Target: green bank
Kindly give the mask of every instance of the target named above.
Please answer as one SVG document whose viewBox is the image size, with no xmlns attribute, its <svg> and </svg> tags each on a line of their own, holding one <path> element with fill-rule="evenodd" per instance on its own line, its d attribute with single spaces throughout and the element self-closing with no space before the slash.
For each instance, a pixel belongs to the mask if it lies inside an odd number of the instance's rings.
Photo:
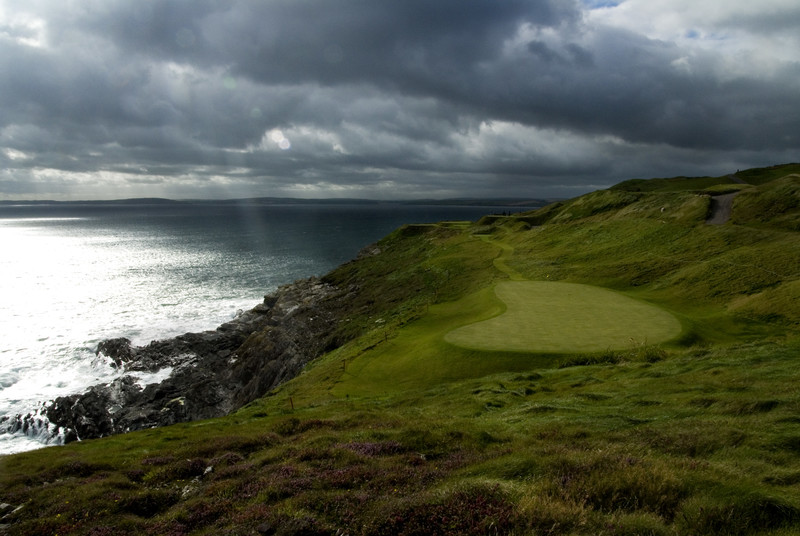
<svg viewBox="0 0 800 536">
<path fill-rule="evenodd" d="M 800 534 L 800 396 L 797 391 L 800 312 L 800 165 L 748 170 L 733 176 L 633 181 L 515 216 L 488 216 L 477 222 L 403 227 L 323 278 L 330 284 L 359 290 L 340 315 L 338 345 L 280 388 L 226 418 L 178 425 L 0 458 L 0 523 L 7 534 L 498 534 L 521 535 L 562 534 L 666 535 L 689 534 Z M 714 195 L 737 191 L 727 223 L 708 226 Z"/>
</svg>

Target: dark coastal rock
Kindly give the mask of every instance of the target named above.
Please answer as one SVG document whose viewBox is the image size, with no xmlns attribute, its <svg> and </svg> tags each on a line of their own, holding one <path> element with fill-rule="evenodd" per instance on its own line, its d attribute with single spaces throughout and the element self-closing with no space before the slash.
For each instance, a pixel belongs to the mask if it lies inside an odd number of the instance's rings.
<svg viewBox="0 0 800 536">
<path fill-rule="evenodd" d="M 132 360 L 133 356 L 133 351 L 130 340 L 126 338 L 115 338 L 100 342 L 96 351 L 97 356 L 102 354 L 110 358 L 117 367 L 121 367 Z"/>
<path fill-rule="evenodd" d="M 65 442 L 80 438 L 100 437 L 114 433 L 113 420 L 108 410 L 111 405 L 110 397 L 102 387 L 94 387 L 82 395 L 73 397 L 59 397 L 47 411 L 48 419 L 52 422 L 64 427 L 68 430 L 65 436 Z"/>
<path fill-rule="evenodd" d="M 6 503 L 0 503 L 0 535 L 9 534 L 16 514 L 22 510 L 25 505 L 17 506 Z"/>
<path fill-rule="evenodd" d="M 349 298 L 347 292 L 312 278 L 281 287 L 261 304 L 213 330 L 200 333 L 189 333 L 170 339 L 154 341 L 144 347 L 132 347 L 129 340 L 122 338 L 103 341 L 96 350 L 109 358 L 127 373 L 109 384 L 94 386 L 84 393 L 56 399 L 45 411 L 50 422 L 66 431 L 65 441 L 93 438 L 142 429 L 222 416 L 263 395 L 299 373 L 308 362 L 339 343 L 332 338 L 341 305 Z M 162 382 L 141 386 L 135 373 L 160 371 L 168 366 L 173 372 Z"/>
</svg>

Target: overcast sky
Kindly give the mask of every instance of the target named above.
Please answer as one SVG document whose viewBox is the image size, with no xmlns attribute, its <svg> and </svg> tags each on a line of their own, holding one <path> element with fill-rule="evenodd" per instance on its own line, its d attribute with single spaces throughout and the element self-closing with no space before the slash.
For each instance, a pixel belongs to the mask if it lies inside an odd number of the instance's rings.
<svg viewBox="0 0 800 536">
<path fill-rule="evenodd" d="M 201 198 L 259 196 L 397 198 L 480 196 L 570 197 L 627 179 L 687 175 L 719 175 L 750 167 L 800 161 L 800 2 L 794 0 L 51 0 L 0 0 L 0 199 L 102 199 L 136 197 Z"/>
</svg>

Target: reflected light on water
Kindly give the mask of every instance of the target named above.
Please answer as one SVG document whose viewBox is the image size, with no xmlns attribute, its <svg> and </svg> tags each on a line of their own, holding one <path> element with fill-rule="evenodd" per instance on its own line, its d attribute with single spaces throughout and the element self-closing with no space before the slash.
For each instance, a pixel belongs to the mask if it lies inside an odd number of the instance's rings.
<svg viewBox="0 0 800 536">
<path fill-rule="evenodd" d="M 3 335 L 0 345 L 0 415 L 27 410 L 31 403 L 78 391 L 90 383 L 108 380 L 117 373 L 105 362 L 97 360 L 94 354 L 96 343 L 105 338 L 127 335 L 137 344 L 145 344 L 155 338 L 208 328 L 231 318 L 237 309 L 256 302 L 243 302 L 240 296 L 226 294 L 217 287 L 208 275 L 224 261 L 212 252 L 159 243 L 156 236 L 97 234 L 76 227 L 53 233 L 53 226 L 38 226 L 11 220 L 0 220 L 0 243 L 4 248 L 0 260 L 0 325 Z"/>
</svg>

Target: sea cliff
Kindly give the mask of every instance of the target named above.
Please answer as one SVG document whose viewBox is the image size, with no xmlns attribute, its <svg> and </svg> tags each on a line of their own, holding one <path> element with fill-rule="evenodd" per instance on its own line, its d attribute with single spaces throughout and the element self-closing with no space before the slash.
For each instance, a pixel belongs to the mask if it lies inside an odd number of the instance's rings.
<svg viewBox="0 0 800 536">
<path fill-rule="evenodd" d="M 111 383 L 93 386 L 84 393 L 57 398 L 46 410 L 53 434 L 63 434 L 65 442 L 98 437 L 224 415 L 262 396 L 279 384 L 297 375 L 308 362 L 336 343 L 332 338 L 337 321 L 337 312 L 352 289 L 341 289 L 312 277 L 283 286 L 267 296 L 262 303 L 213 330 L 199 333 L 188 333 L 169 339 L 154 341 L 145 346 L 135 347 L 125 338 L 103 341 L 96 350 L 112 360 L 125 373 Z M 172 368 L 171 374 L 161 382 L 141 386 L 135 376 L 137 372 L 153 372 Z"/>
</svg>

